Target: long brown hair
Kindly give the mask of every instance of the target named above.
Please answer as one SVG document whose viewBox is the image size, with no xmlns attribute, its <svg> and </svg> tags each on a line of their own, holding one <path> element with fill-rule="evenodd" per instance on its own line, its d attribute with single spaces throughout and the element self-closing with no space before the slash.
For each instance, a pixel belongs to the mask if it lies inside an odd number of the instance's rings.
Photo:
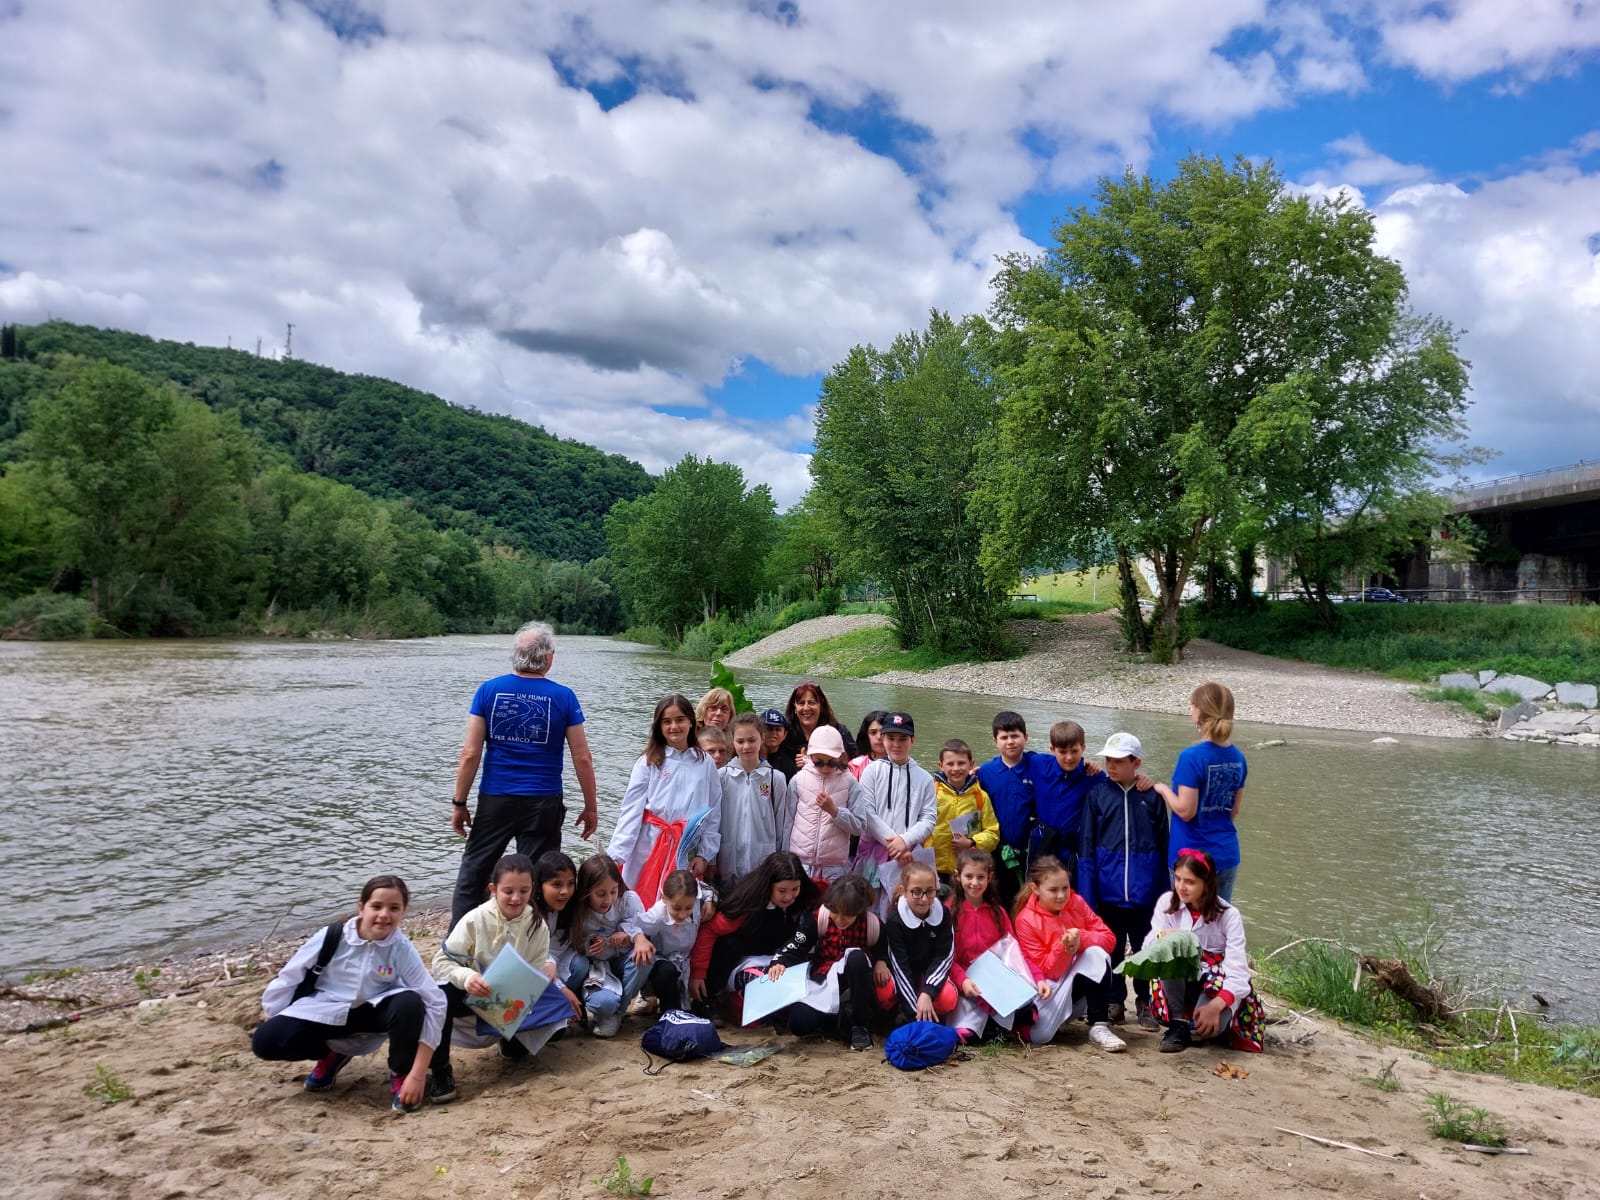
<svg viewBox="0 0 1600 1200">
<path fill-rule="evenodd" d="M 964 889 L 959 882 L 962 867 L 968 865 L 980 867 L 988 873 L 988 880 L 981 902 L 982 907 L 990 909 L 996 920 L 996 925 L 1004 925 L 998 918 L 1005 913 L 999 892 L 994 860 L 990 853 L 977 847 L 970 847 L 957 853 L 950 909 L 959 929 L 961 914 L 965 908 L 971 907 L 966 901 Z"/>
<path fill-rule="evenodd" d="M 1013 920 L 1019 915 L 1025 906 L 1028 899 L 1033 896 L 1044 879 L 1058 872 L 1068 875 L 1070 887 L 1071 877 L 1064 864 L 1058 857 L 1051 855 L 1043 855 L 1034 859 L 1030 865 L 1028 875 L 1028 881 L 1018 893 L 1013 905 L 1012 914 Z"/>
<path fill-rule="evenodd" d="M 1203 921 L 1213 923 L 1219 918 L 1224 902 L 1218 892 L 1218 870 L 1212 857 L 1207 851 L 1184 847 L 1179 852 L 1173 868 L 1174 875 L 1178 870 L 1186 870 L 1199 880 L 1204 890 L 1200 904 L 1196 906 Z M 1174 886 L 1166 912 L 1175 914 L 1185 907 Z"/>
<path fill-rule="evenodd" d="M 663 697 L 655 706 L 649 735 L 646 746 L 642 753 L 648 765 L 659 768 L 664 762 L 668 744 L 662 732 L 662 719 L 670 708 L 677 708 L 687 717 L 690 723 L 687 738 L 687 747 L 697 755 L 702 754 L 696 736 L 694 707 L 686 697 L 681 694 L 674 693 Z"/>
<path fill-rule="evenodd" d="M 807 693 L 814 695 L 820 707 L 817 726 L 840 725 L 829 701 L 819 685 L 810 681 L 803 681 L 793 689 L 786 705 L 785 716 L 791 730 L 797 737 L 803 733 L 796 714 L 796 699 Z"/>
</svg>

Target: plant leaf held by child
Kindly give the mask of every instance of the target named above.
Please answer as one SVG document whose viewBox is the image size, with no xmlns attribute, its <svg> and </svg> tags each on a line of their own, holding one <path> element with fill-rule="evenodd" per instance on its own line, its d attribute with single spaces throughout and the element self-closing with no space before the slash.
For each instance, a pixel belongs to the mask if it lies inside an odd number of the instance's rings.
<svg viewBox="0 0 1600 1200">
<path fill-rule="evenodd" d="M 1199 978 L 1202 949 L 1193 931 L 1177 930 L 1159 939 L 1149 948 L 1129 956 L 1116 967 L 1116 971 L 1131 979 L 1148 980 Z"/>
<path fill-rule="evenodd" d="M 741 684 L 731 670 L 722 662 L 718 660 L 713 662 L 710 683 L 711 688 L 724 688 L 733 696 L 735 714 L 755 711 L 754 705 L 749 700 Z"/>
</svg>

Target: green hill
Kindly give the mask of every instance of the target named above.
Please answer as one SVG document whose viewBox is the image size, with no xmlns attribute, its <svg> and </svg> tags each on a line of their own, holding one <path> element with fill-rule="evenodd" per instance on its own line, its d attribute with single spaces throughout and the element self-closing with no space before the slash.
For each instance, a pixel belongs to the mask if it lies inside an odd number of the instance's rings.
<svg viewBox="0 0 1600 1200">
<path fill-rule="evenodd" d="M 554 436 L 513 418 L 481 413 L 388 380 L 344 373 L 298 360 L 278 361 L 236 350 L 209 348 L 56 321 L 16 330 L 29 360 L 44 366 L 55 355 L 68 354 L 128 367 L 153 380 L 170 381 L 219 412 L 231 412 L 269 450 L 281 450 L 294 468 L 345 483 L 378 498 L 404 500 L 439 523 L 549 559 L 587 561 L 606 554 L 602 517 L 618 499 L 632 499 L 651 489 L 650 476 L 634 461 Z M 22 389 L 0 387 L 0 442 L 16 432 L 19 422 L 13 409 Z"/>
</svg>

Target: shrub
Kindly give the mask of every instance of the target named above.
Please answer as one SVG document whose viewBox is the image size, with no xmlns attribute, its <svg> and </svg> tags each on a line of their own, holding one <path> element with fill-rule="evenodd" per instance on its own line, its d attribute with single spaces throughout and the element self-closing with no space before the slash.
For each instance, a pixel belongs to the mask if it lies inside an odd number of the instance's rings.
<svg viewBox="0 0 1600 1200">
<path fill-rule="evenodd" d="M 97 624 L 89 601 L 80 597 L 54 593 L 36 593 L 17 598 L 0 611 L 0 637 L 18 640 L 73 640 L 91 637 Z"/>
</svg>

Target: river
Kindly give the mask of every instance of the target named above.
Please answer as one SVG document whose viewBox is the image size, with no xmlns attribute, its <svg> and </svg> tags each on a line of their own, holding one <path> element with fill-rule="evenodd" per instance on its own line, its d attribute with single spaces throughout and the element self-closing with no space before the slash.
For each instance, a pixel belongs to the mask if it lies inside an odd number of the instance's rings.
<svg viewBox="0 0 1600 1200">
<path fill-rule="evenodd" d="M 445 902 L 461 844 L 448 827 L 454 765 L 470 696 L 479 682 L 508 668 L 509 636 L 386 642 L 172 641 L 0 644 L 0 782 L 9 812 L 0 841 L 0 972 L 144 959 L 198 946 L 254 942 L 272 931 L 310 927 L 350 903 L 367 875 L 392 869 L 407 877 L 419 902 Z M 1241 829 L 1244 860 L 1236 895 L 1256 950 L 1296 935 L 1347 935 L 1367 946 L 1429 905 L 1446 942 L 1442 959 L 1457 972 L 1510 971 L 1515 987 L 1540 991 L 1563 1017 L 1600 1018 L 1596 908 L 1582 887 L 1597 814 L 1594 753 L 1582 748 L 1418 738 L 1376 747 L 1368 734 L 1242 724 L 1235 735 L 1251 766 Z M 706 686 L 705 666 L 608 639 L 561 637 L 551 675 L 579 692 L 597 762 L 603 841 L 658 696 L 677 689 L 696 699 Z M 1000 706 L 1020 710 L 1041 750 L 1050 722 L 1070 715 L 1086 727 L 1092 754 L 1109 733 L 1125 727 L 1144 741 L 1146 769 L 1163 780 L 1195 732 L 1183 716 L 1087 708 L 1065 713 L 1040 702 L 850 681 L 823 681 L 838 712 L 852 726 L 869 707 L 906 708 L 920 728 L 916 758 L 931 766 L 940 740 L 963 736 L 983 758 L 992 753 L 988 722 Z M 781 704 L 794 679 L 751 670 L 740 675 L 754 702 Z"/>
</svg>

